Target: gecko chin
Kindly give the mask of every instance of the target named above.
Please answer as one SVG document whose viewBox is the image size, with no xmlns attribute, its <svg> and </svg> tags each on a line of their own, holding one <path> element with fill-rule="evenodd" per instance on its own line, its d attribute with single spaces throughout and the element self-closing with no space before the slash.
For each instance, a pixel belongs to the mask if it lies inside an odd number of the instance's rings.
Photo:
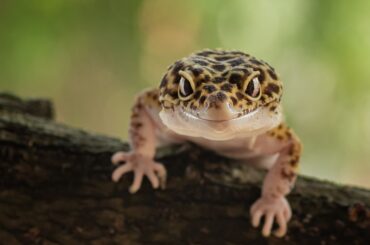
<svg viewBox="0 0 370 245">
<path fill-rule="evenodd" d="M 195 115 L 180 108 L 175 108 L 171 109 L 162 109 L 159 115 L 163 123 L 171 130 L 180 135 L 184 135 L 194 137 L 199 137 L 211 140 L 223 141 L 241 137 L 251 137 L 262 133 L 278 125 L 282 120 L 282 115 L 279 109 L 277 113 L 271 113 L 266 107 L 261 107 L 239 117 L 236 117 L 229 120 L 217 120 L 203 119 Z"/>
</svg>

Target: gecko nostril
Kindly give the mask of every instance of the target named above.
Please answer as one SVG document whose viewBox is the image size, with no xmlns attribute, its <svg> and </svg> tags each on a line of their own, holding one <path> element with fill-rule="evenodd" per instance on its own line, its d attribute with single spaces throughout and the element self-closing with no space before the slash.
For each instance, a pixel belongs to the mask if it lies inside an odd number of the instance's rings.
<svg viewBox="0 0 370 245">
<path fill-rule="evenodd" d="M 227 98 L 227 95 L 225 93 L 221 92 L 217 92 L 216 94 L 209 95 L 205 104 L 205 107 L 208 108 L 219 108 L 224 106 L 222 105 L 226 102 Z"/>
<path fill-rule="evenodd" d="M 227 101 L 227 96 L 222 92 L 218 92 L 215 94 L 209 95 L 208 100 L 209 103 L 221 103 L 225 101 L 226 99 Z"/>
<path fill-rule="evenodd" d="M 226 93 L 220 92 L 219 91 L 216 95 L 217 99 L 217 101 L 222 102 L 224 102 L 227 98 L 228 97 L 224 94 Z"/>
</svg>

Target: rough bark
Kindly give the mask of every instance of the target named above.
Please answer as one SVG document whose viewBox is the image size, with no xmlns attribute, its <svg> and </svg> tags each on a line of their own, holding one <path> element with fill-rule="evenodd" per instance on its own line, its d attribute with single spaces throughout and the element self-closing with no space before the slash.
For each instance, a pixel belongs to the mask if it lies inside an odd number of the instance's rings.
<svg viewBox="0 0 370 245">
<path fill-rule="evenodd" d="M 249 207 L 259 196 L 264 172 L 234 162 L 193 146 L 185 146 L 159 150 L 158 158 L 168 167 L 169 176 L 166 190 L 152 190 L 147 180 L 139 192 L 132 196 L 127 190 L 133 176 L 128 175 L 118 184 L 112 183 L 110 177 L 113 167 L 110 163 L 110 157 L 116 150 L 128 150 L 128 145 L 120 140 L 79 130 L 50 120 L 53 114 L 52 105 L 46 100 L 21 100 L 14 96 L 0 96 L 0 243 L 7 244 L 298 244 L 370 244 L 370 190 L 336 184 L 311 178 L 300 176 L 293 192 L 288 198 L 291 204 L 294 214 L 289 226 L 289 233 L 283 238 L 263 238 L 259 229 L 252 228 L 249 221 Z"/>
</svg>

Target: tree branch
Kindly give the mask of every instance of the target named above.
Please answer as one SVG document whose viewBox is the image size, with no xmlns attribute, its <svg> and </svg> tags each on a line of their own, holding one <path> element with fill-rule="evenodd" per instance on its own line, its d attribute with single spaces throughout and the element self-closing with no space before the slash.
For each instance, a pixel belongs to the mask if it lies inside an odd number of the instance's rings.
<svg viewBox="0 0 370 245">
<path fill-rule="evenodd" d="M 147 180 L 138 194 L 130 195 L 127 190 L 132 178 L 129 174 L 117 185 L 110 180 L 111 173 L 114 168 L 110 163 L 110 155 L 119 150 L 128 150 L 128 145 L 118 139 L 91 133 L 54 122 L 52 104 L 46 100 L 22 100 L 14 96 L 0 94 L 0 241 L 7 241 L 7 244 L 147 244 L 308 244 L 368 244 L 370 240 L 370 190 L 339 185 L 311 178 L 300 176 L 293 192 L 288 198 L 292 206 L 294 215 L 289 225 L 288 235 L 281 239 L 272 237 L 263 239 L 260 230 L 250 227 L 249 207 L 259 196 L 264 172 L 232 161 L 192 146 L 174 147 L 160 150 L 158 156 L 165 164 L 169 173 L 167 190 L 152 190 Z"/>
</svg>

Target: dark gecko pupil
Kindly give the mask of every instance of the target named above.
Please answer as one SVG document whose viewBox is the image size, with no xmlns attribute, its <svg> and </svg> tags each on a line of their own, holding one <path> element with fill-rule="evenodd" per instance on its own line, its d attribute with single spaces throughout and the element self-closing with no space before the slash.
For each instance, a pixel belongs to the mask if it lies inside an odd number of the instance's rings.
<svg viewBox="0 0 370 245">
<path fill-rule="evenodd" d="M 193 90 L 189 81 L 184 78 L 183 87 L 184 88 L 180 89 L 180 94 L 184 97 L 186 97 L 192 94 L 193 92 Z"/>
<path fill-rule="evenodd" d="M 253 97 L 257 96 L 253 94 L 253 93 L 255 89 L 254 83 L 252 79 L 247 86 L 246 90 L 245 92 L 249 95 Z"/>
</svg>

